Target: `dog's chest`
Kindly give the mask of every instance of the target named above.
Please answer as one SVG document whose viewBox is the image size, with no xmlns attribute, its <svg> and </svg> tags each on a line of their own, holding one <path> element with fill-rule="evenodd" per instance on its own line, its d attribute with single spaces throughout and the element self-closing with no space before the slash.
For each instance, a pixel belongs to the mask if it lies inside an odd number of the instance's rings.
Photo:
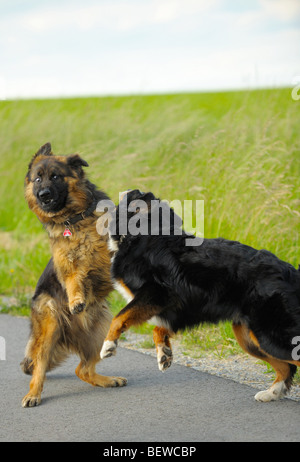
<svg viewBox="0 0 300 462">
<path fill-rule="evenodd" d="M 68 261 L 68 262 L 73 263 L 78 259 L 78 251 L 75 249 L 71 249 L 66 253 L 66 257 Z"/>
<path fill-rule="evenodd" d="M 56 238 L 52 243 L 53 254 L 55 259 L 59 259 L 61 264 L 67 263 L 74 264 L 79 261 L 83 260 L 87 262 L 93 259 L 94 254 L 97 249 L 92 239 L 82 233 L 72 233 L 72 236 L 62 237 L 59 239 Z"/>
</svg>

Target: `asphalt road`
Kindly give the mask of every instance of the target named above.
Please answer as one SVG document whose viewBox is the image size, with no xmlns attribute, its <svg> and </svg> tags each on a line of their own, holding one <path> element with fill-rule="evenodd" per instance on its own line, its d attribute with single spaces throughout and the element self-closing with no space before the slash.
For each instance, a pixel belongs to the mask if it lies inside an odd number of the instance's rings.
<svg viewBox="0 0 300 462">
<path fill-rule="evenodd" d="M 158 370 L 155 358 L 130 350 L 119 348 L 116 356 L 103 361 L 97 366 L 97 371 L 106 375 L 117 375 L 127 377 L 128 383 L 127 387 L 110 389 L 95 388 L 79 380 L 75 375 L 74 371 L 79 361 L 72 355 L 66 363 L 47 375 L 40 407 L 22 409 L 21 404 L 22 397 L 28 392 L 30 377 L 23 374 L 19 366 L 27 340 L 29 331 L 29 320 L 1 314 L 0 319 L 0 336 L 4 337 L 6 342 L 6 360 L 0 360 L 0 442 L 42 441 L 81 442 L 89 441 L 111 443 L 147 442 L 166 443 L 240 441 L 300 441 L 300 410 L 299 403 L 285 398 L 279 402 L 261 403 L 254 401 L 255 390 L 247 386 L 181 366 L 173 364 L 169 370 L 163 373 Z"/>
</svg>

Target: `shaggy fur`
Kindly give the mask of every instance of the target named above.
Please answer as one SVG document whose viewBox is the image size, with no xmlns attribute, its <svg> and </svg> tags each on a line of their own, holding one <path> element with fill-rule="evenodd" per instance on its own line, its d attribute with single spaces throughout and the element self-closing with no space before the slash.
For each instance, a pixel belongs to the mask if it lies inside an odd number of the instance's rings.
<svg viewBox="0 0 300 462">
<path fill-rule="evenodd" d="M 111 315 L 106 302 L 106 298 L 112 289 L 110 273 L 110 255 L 106 240 L 97 233 L 95 224 L 100 214 L 96 212 L 97 201 L 107 199 L 106 195 L 87 180 L 83 170 L 88 164 L 76 154 L 68 156 L 54 156 L 51 150 L 51 145 L 47 142 L 35 155 L 30 163 L 25 180 L 25 196 L 29 206 L 44 226 L 49 236 L 52 252 L 52 257 L 38 283 L 32 300 L 31 323 L 31 334 L 26 348 L 25 357 L 21 365 L 24 372 L 32 374 L 29 393 L 23 398 L 22 407 L 31 407 L 39 404 L 46 372 L 58 365 L 71 353 L 76 353 L 81 358 L 76 373 L 79 378 L 93 385 L 109 387 L 126 385 L 126 379 L 119 377 L 107 377 L 96 374 L 95 365 L 100 359 L 99 354 L 111 320 Z"/>
<path fill-rule="evenodd" d="M 204 239 L 202 245 L 186 247 L 186 238 L 192 239 L 180 227 L 172 209 L 170 218 L 171 228 L 171 235 L 163 235 L 161 223 L 159 235 L 121 235 L 118 230 L 119 226 L 120 207 L 125 199 L 129 205 L 140 199 L 147 203 L 146 212 L 150 229 L 151 213 L 159 202 L 152 193 L 145 193 L 135 190 L 128 193 L 119 204 L 112 222 L 110 240 L 110 245 L 114 252 L 112 267 L 112 275 L 116 286 L 123 295 L 127 296 L 128 304 L 113 320 L 101 353 L 103 358 L 115 353 L 117 341 L 121 333 L 133 325 L 137 325 L 152 319 L 157 326 L 154 330 L 154 340 L 157 348 L 159 369 L 164 370 L 171 365 L 172 355 L 169 337 L 179 330 L 193 327 L 205 322 L 212 323 L 229 320 L 233 322 L 233 330 L 241 347 L 250 354 L 271 364 L 276 372 L 276 379 L 271 388 L 256 395 L 256 400 L 267 401 L 281 398 L 291 385 L 293 376 L 300 362 L 292 358 L 293 338 L 300 335 L 300 273 L 290 264 L 280 260 L 273 254 L 265 250 L 257 250 L 241 243 L 222 239 Z M 131 211 L 127 216 L 128 223 L 135 213 Z"/>
</svg>

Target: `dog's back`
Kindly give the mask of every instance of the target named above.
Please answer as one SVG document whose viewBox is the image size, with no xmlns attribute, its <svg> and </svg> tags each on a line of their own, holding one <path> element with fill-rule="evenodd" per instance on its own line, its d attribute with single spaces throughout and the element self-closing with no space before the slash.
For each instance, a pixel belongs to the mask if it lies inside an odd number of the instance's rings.
<svg viewBox="0 0 300 462">
<path fill-rule="evenodd" d="M 140 246 L 144 274 L 146 273 L 147 261 L 150 262 L 149 273 L 153 279 L 180 300 L 181 309 L 177 309 L 177 316 L 172 325 L 173 329 L 177 330 L 204 322 L 216 322 L 234 319 L 238 321 L 248 322 L 253 316 L 258 318 L 265 317 L 271 318 L 284 308 L 285 317 L 291 316 L 290 326 L 294 321 L 300 327 L 300 272 L 288 263 L 281 260 L 269 251 L 256 249 L 238 242 L 221 239 L 204 239 L 201 246 L 185 247 L 185 235 L 182 236 L 148 236 L 145 240 L 142 236 Z M 147 252 L 142 242 L 147 240 Z M 135 262 L 137 254 L 137 244 L 135 244 Z M 126 255 L 126 265 L 130 260 L 130 256 Z"/>
<path fill-rule="evenodd" d="M 291 353 L 291 339 L 300 334 L 300 272 L 290 264 L 281 260 L 269 251 L 263 250 L 258 250 L 238 242 L 221 239 L 205 239 L 200 247 L 190 247 L 178 246 L 178 240 L 172 251 L 172 246 L 168 246 L 173 256 L 169 272 L 164 272 L 167 276 L 167 286 L 177 294 L 181 302 L 182 309 L 177 311 L 176 319 L 171 323 L 175 331 L 184 327 L 191 327 L 203 322 L 211 322 L 216 323 L 220 321 L 231 320 L 247 325 L 256 334 L 262 348 L 269 352 L 272 343 L 272 352 L 276 357 L 284 359 L 289 358 Z M 278 345 L 275 353 L 273 345 Z"/>
</svg>

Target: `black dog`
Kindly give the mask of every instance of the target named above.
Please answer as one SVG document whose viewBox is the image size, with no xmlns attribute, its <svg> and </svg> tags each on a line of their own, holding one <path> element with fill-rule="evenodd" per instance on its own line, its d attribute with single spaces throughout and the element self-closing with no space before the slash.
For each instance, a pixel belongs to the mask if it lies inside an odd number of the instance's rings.
<svg viewBox="0 0 300 462">
<path fill-rule="evenodd" d="M 126 193 L 118 206 L 110 225 L 110 246 L 114 254 L 112 261 L 112 275 L 117 289 L 127 297 L 129 303 L 113 320 L 101 352 L 102 359 L 116 353 L 117 340 L 121 333 L 133 325 L 138 325 L 152 319 L 157 326 L 154 330 L 154 339 L 157 350 L 159 369 L 163 370 L 171 365 L 172 354 L 169 336 L 179 330 L 196 326 L 204 322 L 216 323 L 230 319 L 233 323 L 233 329 L 238 342 L 247 353 L 270 363 L 276 372 L 275 382 L 268 390 L 257 393 L 255 397 L 257 401 L 267 401 L 276 400 L 283 396 L 291 386 L 293 377 L 300 363 L 296 345 L 300 340 L 300 273 L 290 264 L 280 260 L 273 254 L 265 250 L 256 250 L 240 243 L 223 239 L 204 239 L 202 245 L 194 246 L 186 246 L 186 239 L 192 237 L 181 229 L 175 214 L 170 208 L 170 235 L 164 235 L 162 213 L 159 214 L 159 233 L 152 235 L 120 232 L 120 220 L 123 204 L 137 204 L 139 200 L 143 200 L 147 207 L 143 210 L 139 207 L 133 212 L 127 214 L 128 225 L 134 216 L 146 217 L 149 232 L 152 212 L 161 204 L 152 193 L 144 193 L 137 190 Z"/>
</svg>

